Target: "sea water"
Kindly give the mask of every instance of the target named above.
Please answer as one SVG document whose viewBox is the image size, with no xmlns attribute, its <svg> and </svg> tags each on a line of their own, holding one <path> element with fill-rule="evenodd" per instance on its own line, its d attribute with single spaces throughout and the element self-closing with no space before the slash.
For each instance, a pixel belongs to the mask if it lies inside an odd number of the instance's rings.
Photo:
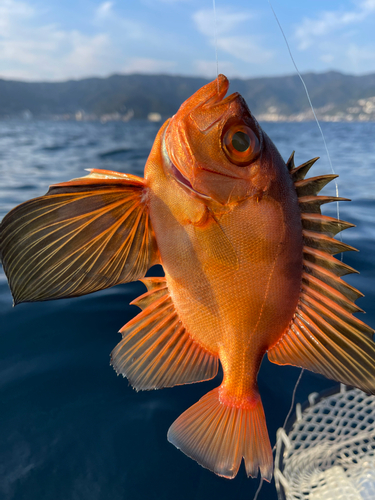
<svg viewBox="0 0 375 500">
<path fill-rule="evenodd" d="M 14 309 L 4 273 L 0 273 L 0 500 L 133 500 L 154 499 L 173 500 L 242 499 L 251 500 L 259 482 L 246 478 L 243 466 L 235 480 L 222 479 L 197 464 L 168 443 L 166 436 L 168 428 L 181 413 L 220 382 L 220 375 L 214 381 L 137 394 L 122 377 L 118 377 L 109 365 L 109 354 L 121 338 L 118 330 L 139 311 L 128 303 L 146 290 L 141 283 L 130 283 L 80 298 L 19 305 Z M 142 175 L 144 166 L 158 128 L 158 124 L 136 121 L 125 123 L 21 121 L 10 120 L 0 122 L 0 219 L 16 204 L 46 193 L 48 185 L 84 175 L 84 168 L 100 168 Z M 366 295 L 357 302 L 368 313 L 363 319 L 375 328 L 375 123 L 322 123 L 335 170 L 339 176 L 339 194 L 354 201 L 340 204 L 340 217 L 358 226 L 343 232 L 343 240 L 361 251 L 344 253 L 344 261 L 361 272 L 346 279 Z M 263 127 L 286 160 L 295 149 L 297 165 L 318 155 L 322 157 L 311 170 L 311 175 L 331 173 L 320 134 L 315 123 L 263 123 Z M 292 367 L 278 367 L 265 359 L 258 379 L 264 405 L 271 442 L 274 444 L 276 431 L 283 423 L 290 406 L 292 391 L 300 371 Z M 303 402 L 311 392 L 324 390 L 336 384 L 306 370 L 297 392 L 297 401 Z M 263 487 L 259 500 L 276 500 L 274 483 Z M 336 206 L 331 204 L 324 213 L 335 216 Z M 335 195 L 335 188 L 332 182 L 323 193 Z"/>
</svg>

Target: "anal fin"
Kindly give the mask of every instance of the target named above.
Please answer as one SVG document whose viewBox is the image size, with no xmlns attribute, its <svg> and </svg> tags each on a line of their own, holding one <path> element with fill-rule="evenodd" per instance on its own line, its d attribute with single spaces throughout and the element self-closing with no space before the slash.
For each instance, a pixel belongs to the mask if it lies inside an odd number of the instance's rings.
<svg viewBox="0 0 375 500">
<path fill-rule="evenodd" d="M 148 390 L 208 380 L 214 377 L 218 370 L 218 357 L 209 352 L 191 337 L 182 324 L 175 309 L 167 287 L 165 278 L 146 278 L 141 281 L 147 286 L 148 292 L 131 302 L 144 310 L 125 325 L 120 331 L 124 337 L 111 353 L 111 362 L 117 373 L 127 377 L 132 386 L 137 390 Z"/>
</svg>

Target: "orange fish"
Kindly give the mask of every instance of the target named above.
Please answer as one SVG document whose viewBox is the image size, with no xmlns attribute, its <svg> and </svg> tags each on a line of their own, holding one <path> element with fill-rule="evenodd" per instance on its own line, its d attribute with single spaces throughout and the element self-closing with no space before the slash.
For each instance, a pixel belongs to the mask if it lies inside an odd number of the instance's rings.
<svg viewBox="0 0 375 500">
<path fill-rule="evenodd" d="M 372 340 L 373 330 L 351 314 L 362 310 L 353 303 L 362 294 L 340 278 L 354 270 L 332 256 L 337 253 L 355 249 L 333 238 L 334 234 L 353 225 L 321 214 L 320 205 L 343 198 L 316 195 L 335 175 L 304 178 L 315 159 L 295 168 L 292 156 L 286 164 L 271 141 L 255 120 L 242 97 L 236 93 L 225 98 L 229 84 L 225 76 L 221 76 L 197 91 L 159 131 L 145 167 L 145 178 L 95 168 L 88 176 L 51 186 L 47 195 L 25 202 L 10 212 L 1 223 L 0 244 L 2 262 L 16 303 L 78 296 L 141 278 L 148 291 L 133 302 L 143 310 L 120 330 L 123 337 L 112 353 L 112 363 L 117 372 L 127 377 L 135 390 L 148 390 L 212 379 L 217 374 L 220 359 L 224 374 L 222 383 L 181 415 L 169 429 L 168 440 L 203 466 L 224 477 L 234 478 L 244 457 L 247 474 L 254 477 L 259 473 L 267 480 L 272 478 L 273 461 L 263 408 L 257 384 L 257 376 L 264 353 L 274 363 L 300 366 L 370 393 L 375 393 L 375 345 Z M 144 278 L 148 269 L 156 263 L 162 264 L 166 278 Z"/>
</svg>

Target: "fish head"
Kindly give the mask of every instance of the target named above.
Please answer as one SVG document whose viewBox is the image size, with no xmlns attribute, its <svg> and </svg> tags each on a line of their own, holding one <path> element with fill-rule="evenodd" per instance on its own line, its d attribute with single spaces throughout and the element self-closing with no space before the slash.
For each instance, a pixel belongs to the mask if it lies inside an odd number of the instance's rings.
<svg viewBox="0 0 375 500">
<path fill-rule="evenodd" d="M 176 114 L 171 119 L 165 131 L 163 142 L 164 154 L 171 175 L 193 195 L 213 200 L 223 205 L 236 203 L 250 196 L 263 196 L 276 176 L 275 169 L 286 166 L 272 142 L 263 131 L 251 113 L 243 97 L 238 92 L 225 97 L 229 86 L 229 80 L 222 74 L 218 78 L 204 86 L 184 102 Z"/>
</svg>

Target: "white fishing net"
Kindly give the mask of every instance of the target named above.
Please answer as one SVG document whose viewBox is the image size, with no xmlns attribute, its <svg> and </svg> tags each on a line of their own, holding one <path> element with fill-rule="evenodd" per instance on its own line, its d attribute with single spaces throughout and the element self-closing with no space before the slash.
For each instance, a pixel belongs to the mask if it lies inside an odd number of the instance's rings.
<svg viewBox="0 0 375 500">
<path fill-rule="evenodd" d="M 375 500 L 375 396 L 369 396 L 357 389 L 346 390 L 345 386 L 341 386 L 340 392 L 320 399 L 316 402 L 319 395 L 315 392 L 308 397 L 310 405 L 302 412 L 299 404 L 296 408 L 297 418 L 288 434 L 281 428 L 278 432 L 275 465 L 275 480 L 280 500 Z"/>
</svg>

